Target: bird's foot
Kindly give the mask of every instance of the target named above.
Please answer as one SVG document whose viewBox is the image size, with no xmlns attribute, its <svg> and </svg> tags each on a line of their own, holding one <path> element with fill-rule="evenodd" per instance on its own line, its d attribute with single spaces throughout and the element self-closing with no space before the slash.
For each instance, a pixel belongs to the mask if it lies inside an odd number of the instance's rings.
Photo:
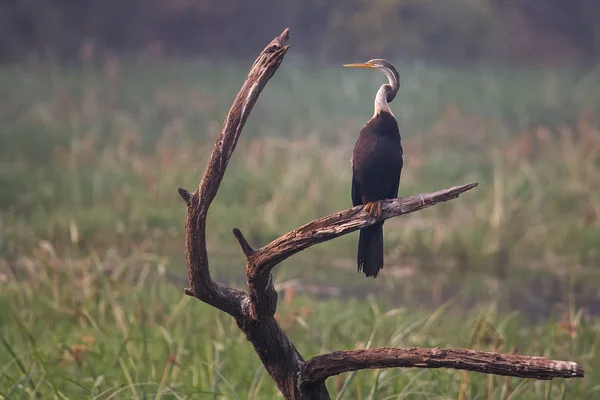
<svg viewBox="0 0 600 400">
<path fill-rule="evenodd" d="M 379 218 L 380 218 L 382 213 L 380 200 L 376 200 L 376 201 L 366 203 L 365 207 L 365 211 L 370 217 Z"/>
</svg>

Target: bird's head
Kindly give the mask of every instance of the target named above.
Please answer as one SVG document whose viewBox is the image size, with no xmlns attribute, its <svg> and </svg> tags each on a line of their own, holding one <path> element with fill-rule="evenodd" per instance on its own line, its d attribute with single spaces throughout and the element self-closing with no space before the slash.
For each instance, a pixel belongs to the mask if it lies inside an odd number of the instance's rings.
<svg viewBox="0 0 600 400">
<path fill-rule="evenodd" d="M 363 63 L 344 64 L 343 67 L 358 68 L 366 68 L 378 70 L 384 73 L 388 77 L 389 83 L 389 90 L 386 95 L 388 102 L 391 102 L 395 97 L 399 87 L 399 75 L 396 69 L 393 64 L 388 61 L 384 59 L 373 59 Z"/>
<path fill-rule="evenodd" d="M 388 61 L 384 59 L 373 59 L 363 63 L 344 64 L 343 67 L 358 68 L 365 68 L 378 70 L 382 72 L 389 78 L 389 82 L 393 89 L 395 91 L 399 85 L 399 75 L 396 69 L 393 64 Z"/>
<path fill-rule="evenodd" d="M 388 61 L 384 59 L 373 59 L 364 63 L 360 63 L 344 64 L 343 67 L 358 68 L 367 68 L 383 70 L 395 71 L 395 67 Z"/>
</svg>

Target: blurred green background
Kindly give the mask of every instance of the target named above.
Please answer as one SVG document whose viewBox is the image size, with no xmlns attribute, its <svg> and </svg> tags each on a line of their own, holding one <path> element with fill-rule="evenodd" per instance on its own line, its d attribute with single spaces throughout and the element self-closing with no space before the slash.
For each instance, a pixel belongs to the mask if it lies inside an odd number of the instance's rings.
<svg viewBox="0 0 600 400">
<path fill-rule="evenodd" d="M 230 229 L 239 227 L 254 246 L 261 246 L 301 224 L 350 206 L 351 152 L 359 131 L 372 114 L 373 96 L 385 77 L 373 72 L 344 70 L 339 64 L 383 56 L 396 64 L 401 76 L 401 89 L 392 106 L 402 132 L 405 160 L 399 195 L 405 196 L 475 181 L 481 185 L 456 200 L 385 222 L 385 269 L 376 281 L 355 273 L 356 233 L 303 251 L 275 269 L 275 282 L 282 295 L 277 317 L 304 357 L 340 349 L 382 346 L 462 347 L 545 356 L 579 362 L 586 370 L 585 380 L 536 382 L 441 370 L 362 371 L 328 380 L 333 397 L 384 399 L 584 399 L 600 398 L 600 357 L 595 351 L 600 339 L 600 125 L 599 2 L 581 1 L 410 1 L 406 0 L 253 2 L 199 0 L 41 3 L 19 0 L 0 4 L 0 327 L 0 398 L 272 398 L 278 392 L 232 319 L 182 295 L 186 282 L 183 229 L 185 209 L 175 189 L 193 189 L 199 182 L 223 119 L 256 54 L 285 27 L 291 27 L 291 50 L 261 96 L 245 128 L 209 216 L 208 251 L 215 279 L 244 288 L 244 260 Z"/>
</svg>

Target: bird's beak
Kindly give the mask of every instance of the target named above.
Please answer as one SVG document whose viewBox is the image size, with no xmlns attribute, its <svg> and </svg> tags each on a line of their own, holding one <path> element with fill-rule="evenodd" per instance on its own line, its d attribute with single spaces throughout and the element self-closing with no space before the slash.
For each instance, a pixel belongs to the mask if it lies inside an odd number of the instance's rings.
<svg viewBox="0 0 600 400">
<path fill-rule="evenodd" d="M 346 64 L 342 65 L 345 67 L 358 68 L 372 68 L 372 64 L 370 63 L 355 63 L 351 64 Z"/>
</svg>

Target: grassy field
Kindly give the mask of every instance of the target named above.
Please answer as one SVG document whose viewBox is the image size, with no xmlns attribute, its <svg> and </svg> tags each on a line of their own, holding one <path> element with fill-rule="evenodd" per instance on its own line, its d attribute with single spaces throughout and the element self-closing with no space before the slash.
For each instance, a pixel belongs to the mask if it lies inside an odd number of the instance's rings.
<svg viewBox="0 0 600 400">
<path fill-rule="evenodd" d="M 194 399 L 213 398 L 263 399 L 275 397 L 276 388 L 232 319 L 204 304 L 181 295 L 180 288 L 165 282 L 163 261 L 143 254 L 123 260 L 108 274 L 110 266 L 95 256 L 76 261 L 57 258 L 48 246 L 35 262 L 26 262 L 20 277 L 25 283 L 14 277 L 3 284 L 0 313 L 1 394 L 8 399 L 45 398 L 97 399 L 136 398 Z M 587 371 L 586 379 L 538 382 L 445 370 L 408 370 L 364 371 L 328 379 L 328 386 L 334 398 L 409 399 L 600 399 L 600 356 L 596 353 L 600 340 L 600 325 L 582 312 L 571 309 L 539 325 L 532 325 L 516 313 L 500 315 L 495 304 L 479 305 L 477 311 L 466 312 L 451 301 L 437 309 L 398 307 L 375 298 L 321 301 L 286 290 L 276 317 L 306 358 L 333 350 L 383 346 L 466 347 L 487 350 L 543 355 L 559 359 L 576 359 Z M 134 274 L 130 263 L 143 263 L 142 271 Z"/>
<path fill-rule="evenodd" d="M 329 380 L 330 390 L 348 398 L 571 399 L 600 397 L 600 358 L 595 352 L 599 332 L 600 270 L 600 71 L 477 71 L 441 69 L 419 64 L 401 65 L 401 92 L 392 107 L 400 123 L 405 153 L 401 197 L 478 180 L 481 186 L 451 202 L 385 223 L 386 268 L 382 277 L 374 281 L 355 274 L 356 234 L 304 251 L 276 269 L 277 285 L 289 288 L 279 309 L 279 318 L 305 357 L 337 349 L 370 346 L 455 346 L 514 351 L 577 361 L 586 369 L 587 379 L 539 383 L 446 371 L 368 371 Z M 175 188 L 197 186 L 224 116 L 248 68 L 198 61 L 145 62 L 112 60 L 101 65 L 84 67 L 29 64 L 1 68 L 0 75 L 0 280 L 0 394 L 6 398 L 269 398 L 276 390 L 232 320 L 182 295 L 186 275 L 183 251 L 184 208 Z M 350 156 L 358 132 L 372 113 L 372 100 L 382 76 L 334 67 L 314 68 L 289 56 L 261 97 L 239 143 L 209 217 L 209 251 L 215 277 L 240 287 L 244 262 L 230 229 L 238 226 L 257 247 L 303 223 L 350 206 Z"/>
</svg>

